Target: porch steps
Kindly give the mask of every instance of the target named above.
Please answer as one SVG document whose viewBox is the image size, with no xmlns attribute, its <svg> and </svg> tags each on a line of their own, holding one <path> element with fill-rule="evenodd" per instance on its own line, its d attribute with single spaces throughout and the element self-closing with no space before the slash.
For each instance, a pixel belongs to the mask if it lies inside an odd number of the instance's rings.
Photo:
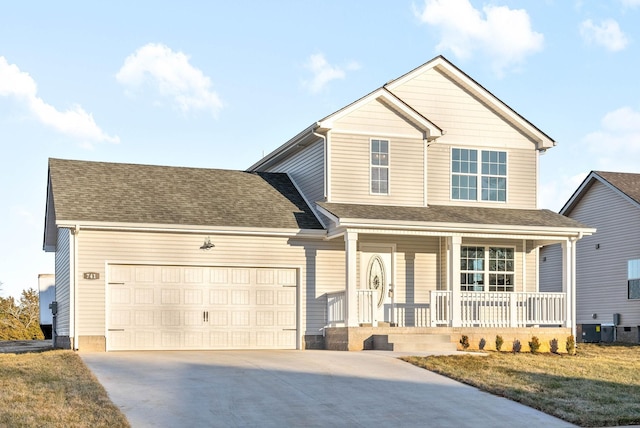
<svg viewBox="0 0 640 428">
<path fill-rule="evenodd" d="M 373 335 L 373 349 L 378 350 L 382 350 L 408 352 L 455 352 L 457 347 L 456 344 L 451 342 L 451 336 L 446 334 L 405 333 L 401 334 L 394 334 Z"/>
</svg>

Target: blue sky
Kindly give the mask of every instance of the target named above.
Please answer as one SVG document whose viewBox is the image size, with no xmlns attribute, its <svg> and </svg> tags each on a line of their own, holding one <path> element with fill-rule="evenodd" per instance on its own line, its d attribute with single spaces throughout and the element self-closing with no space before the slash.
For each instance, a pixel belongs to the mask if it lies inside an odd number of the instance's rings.
<svg viewBox="0 0 640 428">
<path fill-rule="evenodd" d="M 3 202 L 0 212 L 0 279 L 3 295 L 18 295 L 23 288 L 36 287 L 38 273 L 53 273 L 54 256 L 42 251 L 48 157 L 102 161 L 235 169 L 244 169 L 307 126 L 439 54 L 443 55 L 559 143 L 540 158 L 540 208 L 559 209 L 590 170 L 640 172 L 640 87 L 637 76 L 640 65 L 640 0 L 582 1 L 559 0 L 523 1 L 434 0 L 300 1 L 185 1 L 40 2 L 26 1 L 3 3 L 0 17 L 0 198 Z"/>
</svg>

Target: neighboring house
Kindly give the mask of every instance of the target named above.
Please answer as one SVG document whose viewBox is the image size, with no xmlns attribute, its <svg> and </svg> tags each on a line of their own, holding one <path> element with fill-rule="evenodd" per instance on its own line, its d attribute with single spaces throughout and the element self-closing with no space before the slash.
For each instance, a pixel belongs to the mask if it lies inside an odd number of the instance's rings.
<svg viewBox="0 0 640 428">
<path fill-rule="evenodd" d="M 640 342 L 640 174 L 592 171 L 560 211 L 564 215 L 597 228 L 597 233 L 586 237 L 577 244 L 576 293 L 578 338 L 585 341 L 617 341 Z M 541 250 L 541 277 L 546 291 L 555 291 L 561 289 L 560 276 L 562 256 L 558 247 L 552 245 Z"/>
<path fill-rule="evenodd" d="M 39 294 L 39 323 L 45 339 L 52 339 L 53 321 L 53 314 L 50 305 L 55 299 L 55 274 L 38 274 Z"/>
<path fill-rule="evenodd" d="M 438 57 L 309 126 L 244 172 L 50 159 L 44 249 L 56 253 L 58 333 L 71 348 L 105 350 L 146 349 L 197 349 L 318 348 L 353 350 L 373 347 L 376 335 L 444 332 L 454 344 L 466 334 L 476 348 L 480 339 L 493 344 L 496 334 L 525 343 L 535 334 L 544 340 L 563 339 L 573 331 L 575 242 L 595 230 L 549 210 L 537 210 L 538 156 L 555 145 L 553 140 L 444 58 Z M 563 291 L 539 293 L 538 248 L 556 242 L 564 248 Z"/>
</svg>

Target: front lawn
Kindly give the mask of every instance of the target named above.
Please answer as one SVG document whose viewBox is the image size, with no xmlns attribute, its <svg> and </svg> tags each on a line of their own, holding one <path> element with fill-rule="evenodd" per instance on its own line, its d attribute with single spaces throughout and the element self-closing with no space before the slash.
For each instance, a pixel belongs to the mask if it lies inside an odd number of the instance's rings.
<svg viewBox="0 0 640 428">
<path fill-rule="evenodd" d="M 487 391 L 522 403 L 580 426 L 607 426 L 640 424 L 640 346 L 579 344 L 577 355 L 489 352 L 487 356 L 469 355 L 420 357 L 404 357 L 403 360 Z"/>
<path fill-rule="evenodd" d="M 10 354 L 0 354 L 0 427 L 130 427 L 125 417 L 110 400 L 105 390 L 81 360 L 79 356 L 71 351 L 58 350 L 38 353 Z"/>
</svg>

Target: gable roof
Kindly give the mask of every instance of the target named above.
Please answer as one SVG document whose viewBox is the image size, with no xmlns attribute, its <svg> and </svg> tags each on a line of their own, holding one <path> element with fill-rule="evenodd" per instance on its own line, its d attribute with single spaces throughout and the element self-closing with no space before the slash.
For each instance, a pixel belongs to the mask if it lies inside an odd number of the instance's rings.
<svg viewBox="0 0 640 428">
<path fill-rule="evenodd" d="M 602 183 L 633 204 L 640 208 L 640 174 L 634 173 L 608 172 L 602 171 L 592 171 L 580 185 L 570 198 L 565 204 L 560 211 L 561 214 L 568 215 L 597 180 Z"/>
<path fill-rule="evenodd" d="M 385 87 L 391 91 L 395 88 L 403 84 L 429 69 L 436 69 L 455 82 L 514 126 L 538 144 L 538 150 L 545 150 L 555 146 L 556 142 L 550 137 L 522 116 L 468 75 L 444 57 L 444 56 L 440 55 L 398 78 L 387 83 Z"/>
<path fill-rule="evenodd" d="M 228 170 L 192 168 L 50 159 L 49 164 L 49 180 L 47 216 L 54 215 L 56 224 L 96 222 L 138 224 L 185 225 L 211 227 L 294 229 L 322 229 L 321 225 L 286 174 L 278 173 L 256 173 Z"/>
<path fill-rule="evenodd" d="M 470 93 L 521 132 L 537 144 L 539 150 L 545 150 L 556 145 L 554 140 L 487 90 L 481 85 L 441 55 L 440 55 L 405 74 L 390 81 L 359 99 L 317 121 L 249 167 L 248 171 L 257 171 L 264 170 L 274 163 L 305 146 L 322 138 L 317 132 L 331 129 L 335 121 L 356 109 L 374 100 L 378 100 L 392 110 L 406 118 L 412 124 L 425 133 L 425 138 L 432 140 L 445 134 L 446 130 L 434 123 L 396 95 L 393 91 L 397 87 L 430 69 L 436 69 Z"/>
<path fill-rule="evenodd" d="M 513 209 L 458 206 L 441 206 L 433 205 L 426 207 L 385 206 L 375 205 L 347 204 L 318 202 L 317 204 L 323 213 L 331 217 L 340 225 L 384 225 L 401 227 L 410 223 L 415 227 L 425 229 L 451 230 L 458 229 L 468 229 L 485 230 L 489 232 L 522 231 L 530 231 L 550 233 L 557 232 L 565 235 L 575 233 L 591 234 L 595 230 L 575 220 L 545 209 L 541 210 Z"/>
</svg>

